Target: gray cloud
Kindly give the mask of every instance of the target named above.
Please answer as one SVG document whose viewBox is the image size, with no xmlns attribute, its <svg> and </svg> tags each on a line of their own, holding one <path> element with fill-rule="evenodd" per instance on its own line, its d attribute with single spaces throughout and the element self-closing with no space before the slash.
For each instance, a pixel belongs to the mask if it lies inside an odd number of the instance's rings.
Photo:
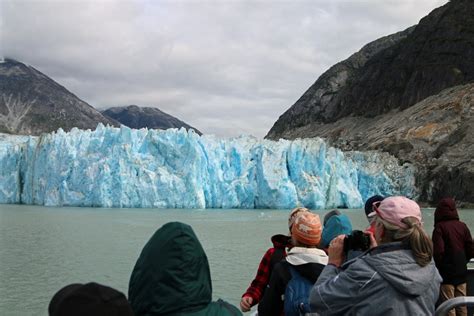
<svg viewBox="0 0 474 316">
<path fill-rule="evenodd" d="M 332 65 L 346 58 L 369 42 L 413 25 L 435 8 L 447 2 L 443 0 L 390 0 L 250 1 L 77 1 L 5 0 L 0 3 L 0 54 L 32 65 L 60 83 L 84 100 L 97 108 L 133 104 L 158 107 L 203 131 L 221 136 L 236 136 L 248 133 L 262 138 L 280 115 L 294 103 L 319 75 Z"/>
</svg>

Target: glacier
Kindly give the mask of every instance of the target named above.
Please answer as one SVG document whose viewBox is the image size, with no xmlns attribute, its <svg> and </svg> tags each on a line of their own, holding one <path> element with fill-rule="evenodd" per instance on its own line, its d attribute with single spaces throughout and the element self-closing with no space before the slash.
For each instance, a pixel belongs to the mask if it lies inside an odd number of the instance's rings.
<svg viewBox="0 0 474 316">
<path fill-rule="evenodd" d="M 209 135 L 200 136 L 184 129 L 155 130 L 105 127 L 100 123 L 95 131 L 72 129 L 69 133 L 60 129 L 56 132 L 35 136 L 0 135 L 0 204 L 16 203 L 55 206 L 74 206 L 136 208 L 261 208 L 284 209 L 303 206 L 313 209 L 340 208 L 360 208 L 368 197 L 374 194 L 416 196 L 415 179 L 415 168 L 409 164 L 400 165 L 396 158 L 386 153 L 372 152 L 344 152 L 329 146 L 321 138 L 273 141 L 263 140 L 250 136 L 222 139 Z"/>
</svg>

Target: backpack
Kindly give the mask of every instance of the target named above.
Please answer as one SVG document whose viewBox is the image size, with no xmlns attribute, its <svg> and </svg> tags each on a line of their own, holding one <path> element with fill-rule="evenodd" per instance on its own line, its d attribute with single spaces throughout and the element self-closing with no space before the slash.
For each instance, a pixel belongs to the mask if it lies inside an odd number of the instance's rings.
<svg viewBox="0 0 474 316">
<path fill-rule="evenodd" d="M 285 290 L 284 299 L 284 312 L 285 316 L 298 316 L 319 315 L 310 311 L 309 298 L 310 292 L 313 285 L 309 280 L 301 276 L 295 268 L 290 264 L 288 264 L 289 270 L 291 274 L 291 278 L 288 283 Z"/>
</svg>

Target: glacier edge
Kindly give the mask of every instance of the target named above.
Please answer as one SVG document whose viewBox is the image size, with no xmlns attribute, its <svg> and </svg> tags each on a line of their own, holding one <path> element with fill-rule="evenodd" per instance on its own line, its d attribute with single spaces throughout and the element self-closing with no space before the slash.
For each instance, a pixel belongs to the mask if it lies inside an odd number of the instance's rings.
<svg viewBox="0 0 474 316">
<path fill-rule="evenodd" d="M 105 127 L 100 123 L 95 131 L 73 129 L 67 133 L 60 129 L 56 132 L 37 137 L 31 136 L 0 135 L 0 204 L 17 203 L 53 206 L 70 206 L 156 208 L 268 208 L 285 209 L 301 206 L 316 209 L 341 207 L 360 208 L 368 197 L 375 194 L 416 197 L 415 178 L 415 167 L 409 164 L 400 165 L 396 158 L 385 153 L 373 152 L 344 152 L 329 146 L 320 138 L 275 141 L 258 139 L 248 136 L 226 139 L 220 139 L 211 135 L 200 136 L 184 129 L 155 130 Z"/>
</svg>

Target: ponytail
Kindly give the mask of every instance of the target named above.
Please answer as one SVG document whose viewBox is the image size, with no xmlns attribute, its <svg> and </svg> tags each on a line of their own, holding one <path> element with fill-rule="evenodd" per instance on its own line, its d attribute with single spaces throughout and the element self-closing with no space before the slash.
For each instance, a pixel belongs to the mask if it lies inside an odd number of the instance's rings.
<svg viewBox="0 0 474 316">
<path fill-rule="evenodd" d="M 404 229 L 391 224 L 379 218 L 378 219 L 384 226 L 387 231 L 386 237 L 392 241 L 401 241 L 406 243 L 409 245 L 412 252 L 418 265 L 422 267 L 426 266 L 431 262 L 433 254 L 433 245 L 431 239 L 427 235 L 422 227 L 422 224 L 414 217 L 406 217 L 401 220 L 408 228 Z"/>
<path fill-rule="evenodd" d="M 399 237 L 401 241 L 402 240 L 406 240 L 409 244 L 413 253 L 415 260 L 420 266 L 424 267 L 430 263 L 433 255 L 433 245 L 431 239 L 427 235 L 423 229 L 420 222 L 416 218 L 412 217 L 407 217 L 402 219 L 402 223 L 406 224 L 409 228 L 405 230 L 399 230 L 395 235 L 395 237 Z"/>
</svg>

